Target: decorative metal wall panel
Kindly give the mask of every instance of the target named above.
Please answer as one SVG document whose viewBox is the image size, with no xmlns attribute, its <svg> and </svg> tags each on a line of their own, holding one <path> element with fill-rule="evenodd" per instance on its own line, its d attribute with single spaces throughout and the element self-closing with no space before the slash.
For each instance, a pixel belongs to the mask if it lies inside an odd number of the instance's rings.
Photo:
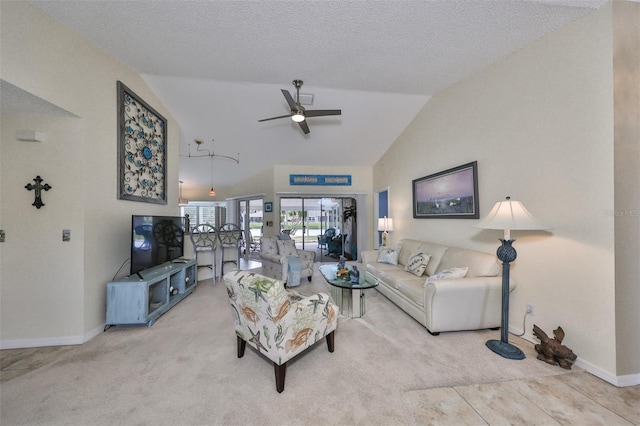
<svg viewBox="0 0 640 426">
<path fill-rule="evenodd" d="M 119 164 L 118 179 L 118 198 L 128 200 L 160 204 L 167 204 L 167 122 L 165 118 L 141 99 L 119 80 L 117 84 L 118 98 L 118 160 Z"/>
</svg>

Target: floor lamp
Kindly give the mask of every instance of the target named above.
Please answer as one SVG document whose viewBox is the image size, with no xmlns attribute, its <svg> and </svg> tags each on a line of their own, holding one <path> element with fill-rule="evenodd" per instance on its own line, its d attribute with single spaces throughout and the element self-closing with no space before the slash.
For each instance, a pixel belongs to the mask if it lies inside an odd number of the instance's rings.
<svg viewBox="0 0 640 426">
<path fill-rule="evenodd" d="M 382 247 L 388 247 L 388 235 L 389 231 L 393 231 L 393 222 L 392 218 L 389 218 L 385 216 L 378 219 L 378 231 L 382 231 Z"/>
<path fill-rule="evenodd" d="M 510 236 L 510 230 L 544 230 L 549 228 L 537 221 L 524 207 L 519 201 L 514 201 L 507 197 L 505 201 L 497 202 L 485 218 L 476 225 L 477 228 L 497 230 L 504 230 L 504 236 L 501 240 L 502 244 L 497 250 L 497 257 L 502 263 L 503 268 L 502 279 L 502 305 L 501 328 L 501 340 L 489 340 L 486 344 L 492 351 L 505 358 L 519 360 L 525 358 L 524 352 L 508 342 L 509 296 L 509 281 L 510 263 L 516 259 L 517 255 L 516 251 L 512 246 L 513 241 Z"/>
</svg>

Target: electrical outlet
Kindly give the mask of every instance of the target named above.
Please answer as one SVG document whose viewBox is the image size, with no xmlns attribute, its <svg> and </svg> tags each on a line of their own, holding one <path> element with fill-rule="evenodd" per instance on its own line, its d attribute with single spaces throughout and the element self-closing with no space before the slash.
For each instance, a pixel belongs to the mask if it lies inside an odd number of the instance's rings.
<svg viewBox="0 0 640 426">
<path fill-rule="evenodd" d="M 526 313 L 532 315 L 533 317 L 535 309 L 533 304 L 527 304 L 526 307 Z"/>
</svg>

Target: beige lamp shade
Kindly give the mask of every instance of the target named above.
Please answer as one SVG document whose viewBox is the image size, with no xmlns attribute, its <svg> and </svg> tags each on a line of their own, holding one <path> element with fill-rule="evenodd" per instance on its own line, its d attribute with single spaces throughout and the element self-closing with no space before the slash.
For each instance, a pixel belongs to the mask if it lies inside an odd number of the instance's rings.
<svg viewBox="0 0 640 426">
<path fill-rule="evenodd" d="M 383 218 L 379 218 L 378 221 L 378 231 L 389 232 L 389 231 L 393 231 L 393 220 L 394 219 L 385 217 Z"/>
<path fill-rule="evenodd" d="M 551 228 L 541 223 L 523 206 L 521 202 L 512 200 L 508 196 L 505 201 L 497 202 L 487 216 L 483 219 L 475 226 L 475 228 L 504 230 L 504 240 L 510 240 L 510 230 L 546 230 Z"/>
</svg>

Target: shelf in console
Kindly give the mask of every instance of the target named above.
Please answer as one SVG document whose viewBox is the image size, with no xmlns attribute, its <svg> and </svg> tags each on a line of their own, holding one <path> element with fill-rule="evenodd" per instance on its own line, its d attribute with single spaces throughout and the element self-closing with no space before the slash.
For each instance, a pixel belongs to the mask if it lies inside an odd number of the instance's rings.
<svg viewBox="0 0 640 426">
<path fill-rule="evenodd" d="M 144 271 L 138 274 L 107 283 L 107 307 L 106 326 L 117 325 L 139 325 L 146 324 L 150 326 L 162 315 L 195 290 L 197 283 L 197 274 L 196 259 L 177 262 L 169 262 Z M 171 297 L 169 290 L 172 285 L 179 292 Z"/>
</svg>

